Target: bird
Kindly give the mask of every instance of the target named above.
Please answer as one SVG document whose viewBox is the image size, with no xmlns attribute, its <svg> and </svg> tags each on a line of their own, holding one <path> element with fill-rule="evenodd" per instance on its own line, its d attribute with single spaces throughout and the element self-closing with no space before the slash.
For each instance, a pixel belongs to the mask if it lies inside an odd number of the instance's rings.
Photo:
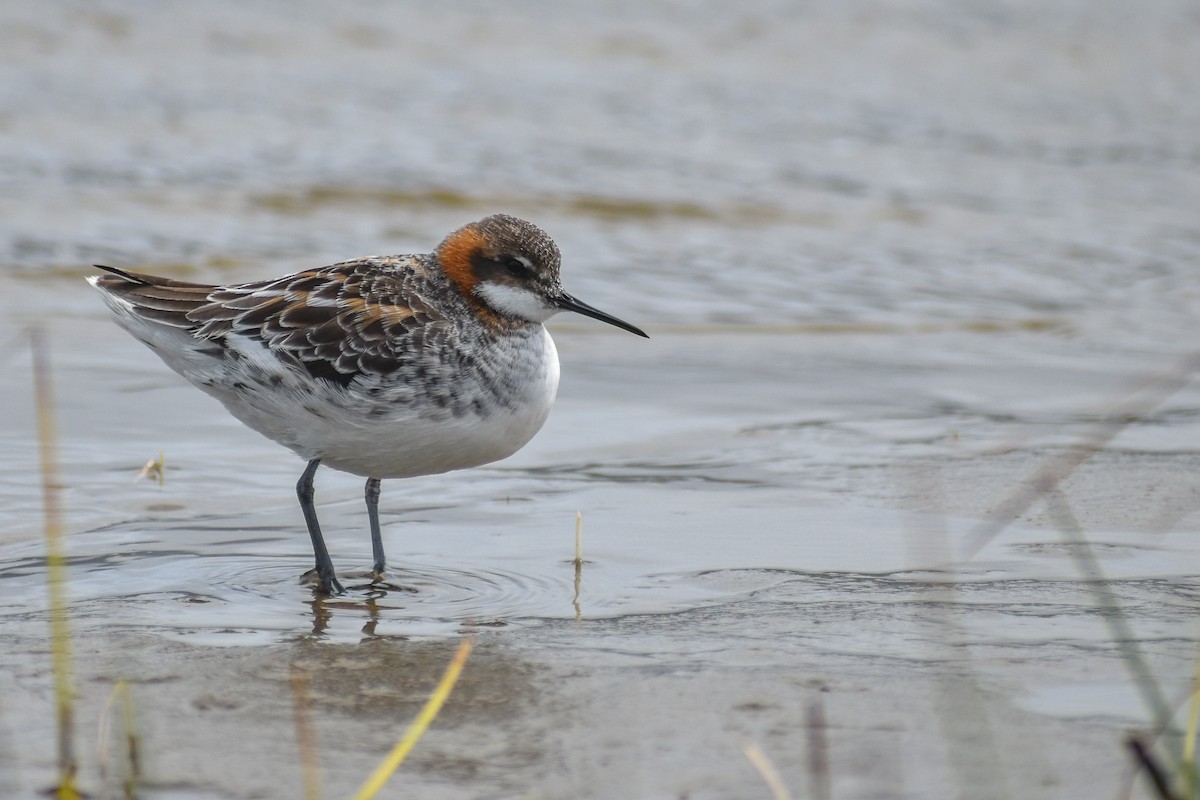
<svg viewBox="0 0 1200 800">
<path fill-rule="evenodd" d="M 648 338 L 643 330 L 579 300 L 565 290 L 560 280 L 561 252 L 552 238 L 530 221 L 496 213 L 456 229 L 428 254 L 364 257 L 261 281 L 223 285 L 193 283 L 94 264 L 108 274 L 89 276 L 120 325 L 190 383 L 219 400 L 236 419 L 308 462 L 295 488 L 314 553 L 315 592 L 326 596 L 344 593 L 323 538 L 314 503 L 313 476 L 321 465 L 366 478 L 365 497 L 373 553 L 373 582 L 384 581 L 386 565 L 378 512 L 381 481 L 476 467 L 505 458 L 523 447 L 544 424 L 556 396 L 560 370 L 556 347 L 543 323 L 560 311 L 574 312 Z"/>
</svg>

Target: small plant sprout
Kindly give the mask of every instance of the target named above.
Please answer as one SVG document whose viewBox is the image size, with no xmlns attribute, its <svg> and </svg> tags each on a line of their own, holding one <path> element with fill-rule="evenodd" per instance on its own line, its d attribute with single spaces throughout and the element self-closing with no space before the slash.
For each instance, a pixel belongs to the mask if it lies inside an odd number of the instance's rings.
<svg viewBox="0 0 1200 800">
<path fill-rule="evenodd" d="M 581 512 L 577 512 L 575 532 L 575 550 L 574 563 L 578 566 L 582 565 L 582 516 Z"/>
<path fill-rule="evenodd" d="M 153 479 L 157 481 L 160 487 L 164 484 L 165 478 L 165 461 L 162 449 L 161 450 L 156 458 L 148 460 L 138 473 L 134 480 L 135 483 L 147 478 Z"/>
</svg>

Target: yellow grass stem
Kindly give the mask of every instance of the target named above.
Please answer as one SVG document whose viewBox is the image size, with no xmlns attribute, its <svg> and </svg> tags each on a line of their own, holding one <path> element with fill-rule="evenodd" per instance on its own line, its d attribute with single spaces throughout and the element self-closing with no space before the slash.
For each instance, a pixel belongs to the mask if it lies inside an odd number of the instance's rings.
<svg viewBox="0 0 1200 800">
<path fill-rule="evenodd" d="M 137 796 L 137 786 L 140 779 L 140 755 L 131 688 L 127 679 L 119 679 L 110 692 L 101 718 L 97 742 L 97 751 L 101 783 L 108 797 L 109 777 L 109 755 L 112 723 L 111 719 L 114 713 L 114 706 L 120 702 L 121 732 L 125 746 L 122 785 L 124 797 L 131 800 Z"/>
<path fill-rule="evenodd" d="M 97 752 L 101 785 L 108 786 L 110 735 L 112 724 L 112 711 L 118 695 L 126 690 L 124 678 L 115 683 L 108 696 L 103 712 L 100 717 L 97 739 Z"/>
<path fill-rule="evenodd" d="M 58 470 L 58 452 L 55 404 L 48 357 L 43 334 L 35 329 L 31 334 L 31 344 L 44 516 L 52 652 L 58 733 L 58 758 L 59 782 L 54 791 L 59 800 L 76 800 L 81 796 L 76 786 L 77 766 L 73 744 L 73 697 L 71 667 L 71 650 L 66 597 L 66 562 L 62 544 L 63 531 L 60 503 L 60 486 Z"/>
<path fill-rule="evenodd" d="M 436 717 L 449 696 L 463 669 L 472 647 L 472 640 L 468 638 L 461 642 L 445 672 L 441 680 L 417 717 L 394 748 L 354 796 L 353 800 L 372 800 L 402 763 Z"/>
<path fill-rule="evenodd" d="M 753 742 L 747 742 L 743 747 L 743 753 L 759 773 L 770 789 L 774 800 L 791 800 L 791 796 L 786 786 L 770 760 L 757 744 Z"/>
<path fill-rule="evenodd" d="M 306 800 L 319 800 L 323 797 L 321 777 L 315 731 L 310 714 L 311 704 L 310 685 L 312 680 L 308 674 L 297 669 L 293 666 L 290 677 L 290 684 L 292 693 L 294 726 L 301 760 L 301 768 Z"/>
<path fill-rule="evenodd" d="M 1183 748 L 1182 763 L 1185 780 L 1187 785 L 1186 796 L 1191 797 L 1195 796 L 1196 781 L 1195 762 L 1197 735 L 1197 730 L 1200 725 L 1200 660 L 1198 660 L 1192 686 L 1188 721 Z"/>
</svg>

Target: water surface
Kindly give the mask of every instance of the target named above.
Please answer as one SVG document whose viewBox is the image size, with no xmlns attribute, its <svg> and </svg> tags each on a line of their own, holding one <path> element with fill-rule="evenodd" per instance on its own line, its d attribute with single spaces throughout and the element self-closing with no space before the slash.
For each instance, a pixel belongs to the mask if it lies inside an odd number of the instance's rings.
<svg viewBox="0 0 1200 800">
<path fill-rule="evenodd" d="M 415 712 L 464 631 L 479 642 L 460 689 L 392 788 L 423 797 L 747 797 L 767 792 L 739 749 L 758 742 L 797 796 L 809 790 L 813 708 L 821 706 L 835 797 L 1060 796 L 1107 794 L 1126 779 L 1122 732 L 1150 724 L 1081 567 L 1083 534 L 1173 703 L 1194 673 L 1200 394 L 1190 382 L 1200 257 L 1200 19 L 1189 3 L 983 3 L 673 4 L 392 6 L 388 4 L 163 6 L 8 4 L 0 15 L 0 328 L 6 379 L 0 386 L 0 579 L 6 591 L 0 742 L 9 795 L 28 796 L 51 781 L 54 749 L 35 417 L 26 329 L 46 332 L 55 382 L 85 784 L 103 786 L 94 733 L 114 680 L 133 679 L 152 797 L 296 797 L 301 791 L 288 676 L 309 672 L 328 793 L 352 792 Z M 461 223 L 500 210 L 534 219 L 559 241 L 570 291 L 649 330 L 648 342 L 576 317 L 550 323 L 564 363 L 559 402 L 543 432 L 513 459 L 469 472 L 386 483 L 381 507 L 394 587 L 365 588 L 370 549 L 359 479 L 322 470 L 316 495 L 334 560 L 352 590 L 322 602 L 297 580 L 312 558 L 292 490 L 302 463 L 241 426 L 113 325 L 83 277 L 96 262 L 213 282 L 255 279 L 371 253 L 424 252 Z M 988 522 L 1045 467 L 1082 444 L 1096 450 L 997 534 Z M 160 451 L 167 465 L 164 485 L 133 478 Z M 585 565 L 573 567 L 576 512 L 583 512 Z"/>
</svg>

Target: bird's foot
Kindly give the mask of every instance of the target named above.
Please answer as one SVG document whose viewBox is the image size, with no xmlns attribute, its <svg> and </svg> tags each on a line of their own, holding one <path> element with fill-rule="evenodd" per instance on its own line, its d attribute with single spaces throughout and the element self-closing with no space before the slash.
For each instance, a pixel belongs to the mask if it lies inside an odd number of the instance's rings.
<svg viewBox="0 0 1200 800">
<path fill-rule="evenodd" d="M 328 596 L 343 594 L 345 589 L 332 572 L 328 574 L 322 574 L 315 567 L 302 574 L 300 578 L 301 583 L 313 586 L 317 593 Z"/>
<path fill-rule="evenodd" d="M 385 594 L 391 592 L 417 593 L 414 587 L 403 585 L 389 580 L 385 570 L 377 565 L 369 572 L 364 571 L 363 576 L 368 579 L 368 583 L 353 586 L 352 589 Z"/>
</svg>

